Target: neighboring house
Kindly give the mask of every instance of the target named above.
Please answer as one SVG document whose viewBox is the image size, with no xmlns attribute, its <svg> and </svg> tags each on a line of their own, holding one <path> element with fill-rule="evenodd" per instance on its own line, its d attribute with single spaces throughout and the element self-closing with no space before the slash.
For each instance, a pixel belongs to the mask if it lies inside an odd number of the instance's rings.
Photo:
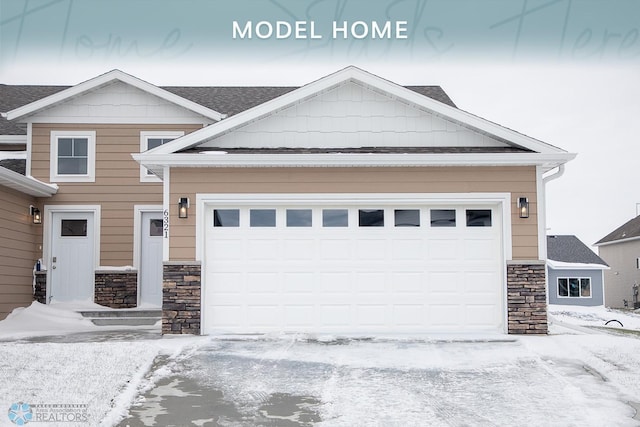
<svg viewBox="0 0 640 427">
<path fill-rule="evenodd" d="M 44 301 L 90 299 L 109 307 L 163 306 L 163 333 L 201 333 L 306 332 L 355 334 L 378 333 L 481 332 L 546 333 L 546 247 L 544 211 L 545 185 L 574 155 L 458 109 L 438 86 L 403 87 L 351 66 L 300 88 L 159 88 L 117 70 L 6 112 L 7 120 L 26 124 L 27 175 L 60 188 L 49 200 L 37 200 L 43 212 L 43 263 L 47 270 L 35 281 Z"/>
<path fill-rule="evenodd" d="M 605 272 L 605 278 L 607 285 L 605 289 L 605 302 L 607 306 L 617 308 L 627 307 L 640 308 L 638 296 L 638 288 L 640 284 L 640 216 L 637 216 L 624 224 L 600 240 L 595 244 L 598 248 L 600 256 L 608 263 L 611 268 Z"/>
<path fill-rule="evenodd" d="M 571 235 L 554 235 L 547 237 L 547 259 L 549 294 L 549 303 L 567 305 L 594 306 L 604 305 L 604 271 L 608 269 L 608 264 L 604 261 L 575 236 Z"/>
</svg>

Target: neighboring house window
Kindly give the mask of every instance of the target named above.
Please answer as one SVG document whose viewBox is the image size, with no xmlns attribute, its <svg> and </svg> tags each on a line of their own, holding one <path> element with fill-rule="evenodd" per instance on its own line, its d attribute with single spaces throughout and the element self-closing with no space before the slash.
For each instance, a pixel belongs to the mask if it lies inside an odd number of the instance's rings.
<svg viewBox="0 0 640 427">
<path fill-rule="evenodd" d="M 140 152 L 144 152 L 156 148 L 184 135 L 184 132 L 178 131 L 144 131 L 140 133 Z M 141 182 L 160 182 L 159 178 L 142 166 L 140 168 L 140 178 Z"/>
<path fill-rule="evenodd" d="M 51 182 L 95 182 L 95 167 L 96 135 L 95 131 L 51 131 L 50 156 L 50 178 Z"/>
<path fill-rule="evenodd" d="M 591 278 L 557 278 L 558 286 L 558 296 L 560 297 L 591 298 Z"/>
</svg>

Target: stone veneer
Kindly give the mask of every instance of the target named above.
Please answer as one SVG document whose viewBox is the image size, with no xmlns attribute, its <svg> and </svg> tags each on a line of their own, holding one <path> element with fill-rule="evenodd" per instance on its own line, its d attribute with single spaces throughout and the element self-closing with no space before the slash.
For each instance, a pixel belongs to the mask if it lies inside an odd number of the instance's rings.
<svg viewBox="0 0 640 427">
<path fill-rule="evenodd" d="M 124 271 L 118 270 L 101 270 L 95 272 L 95 283 L 94 302 L 100 305 L 112 308 L 133 308 L 137 306 L 137 270 L 131 270 Z"/>
<path fill-rule="evenodd" d="M 162 334 L 192 334 L 199 335 L 201 330 L 201 262 L 164 262 L 163 267 L 163 296 L 162 319 Z"/>
<path fill-rule="evenodd" d="M 42 304 L 47 304 L 46 297 L 46 293 L 47 271 L 36 271 L 35 274 L 34 299 L 36 301 Z"/>
<path fill-rule="evenodd" d="M 547 319 L 546 280 L 546 267 L 544 261 L 509 261 L 507 265 L 507 294 L 508 316 L 508 334 L 547 334 L 548 330 Z"/>
</svg>

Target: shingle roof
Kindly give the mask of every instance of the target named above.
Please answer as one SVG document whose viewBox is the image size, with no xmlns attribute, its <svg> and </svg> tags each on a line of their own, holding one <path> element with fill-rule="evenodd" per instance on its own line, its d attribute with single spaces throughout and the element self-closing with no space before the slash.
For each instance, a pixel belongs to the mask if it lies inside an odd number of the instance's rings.
<svg viewBox="0 0 640 427">
<path fill-rule="evenodd" d="M 22 175 L 26 174 L 26 159 L 4 159 L 0 161 L 0 167 L 3 167 L 18 173 Z"/>
<path fill-rule="evenodd" d="M 161 88 L 184 98 L 221 113 L 231 116 L 268 101 L 298 88 L 296 87 L 189 87 L 168 86 Z M 0 112 L 7 112 L 63 90 L 70 86 L 42 86 L 20 85 L 8 85 L 0 84 Z M 440 86 L 407 86 L 408 89 L 456 108 L 456 106 Z M 6 119 L 0 117 L 0 135 L 26 135 L 26 129 L 24 125 L 7 121 Z"/>
<path fill-rule="evenodd" d="M 636 217 L 630 220 L 597 242 L 596 241 L 596 245 L 614 242 L 619 240 L 623 240 L 640 237 L 640 216 L 636 216 Z"/>
<path fill-rule="evenodd" d="M 599 264 L 607 266 L 607 263 L 603 260 L 574 235 L 553 235 L 547 237 L 547 256 L 550 260 L 568 263 L 595 264 Z"/>
<path fill-rule="evenodd" d="M 452 153 L 516 153 L 529 152 L 529 150 L 517 147 L 462 147 L 452 146 L 430 147 L 389 147 L 359 147 L 325 148 L 289 147 L 269 148 L 236 147 L 232 148 L 212 147 L 196 147 L 186 150 L 180 152 L 185 153 L 197 153 L 209 151 L 222 151 L 232 154 L 319 154 L 342 153 L 373 153 L 406 154 L 419 153 L 429 154 Z"/>
</svg>

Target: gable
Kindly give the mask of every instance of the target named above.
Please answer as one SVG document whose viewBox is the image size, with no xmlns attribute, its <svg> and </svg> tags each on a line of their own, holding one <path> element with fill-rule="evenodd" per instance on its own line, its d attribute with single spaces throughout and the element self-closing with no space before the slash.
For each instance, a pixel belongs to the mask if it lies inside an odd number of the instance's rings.
<svg viewBox="0 0 640 427">
<path fill-rule="evenodd" d="M 507 142 L 473 130 L 424 108 L 375 90 L 353 80 L 348 80 L 336 86 L 294 103 L 284 108 L 238 127 L 233 130 L 201 144 L 198 148 L 271 148 L 294 147 L 317 148 L 376 147 L 510 147 Z"/>
<path fill-rule="evenodd" d="M 66 100 L 39 111 L 28 119 L 35 123 L 187 123 L 202 123 L 209 124 L 214 121 L 160 97 L 118 80 L 109 83 Z"/>
</svg>

